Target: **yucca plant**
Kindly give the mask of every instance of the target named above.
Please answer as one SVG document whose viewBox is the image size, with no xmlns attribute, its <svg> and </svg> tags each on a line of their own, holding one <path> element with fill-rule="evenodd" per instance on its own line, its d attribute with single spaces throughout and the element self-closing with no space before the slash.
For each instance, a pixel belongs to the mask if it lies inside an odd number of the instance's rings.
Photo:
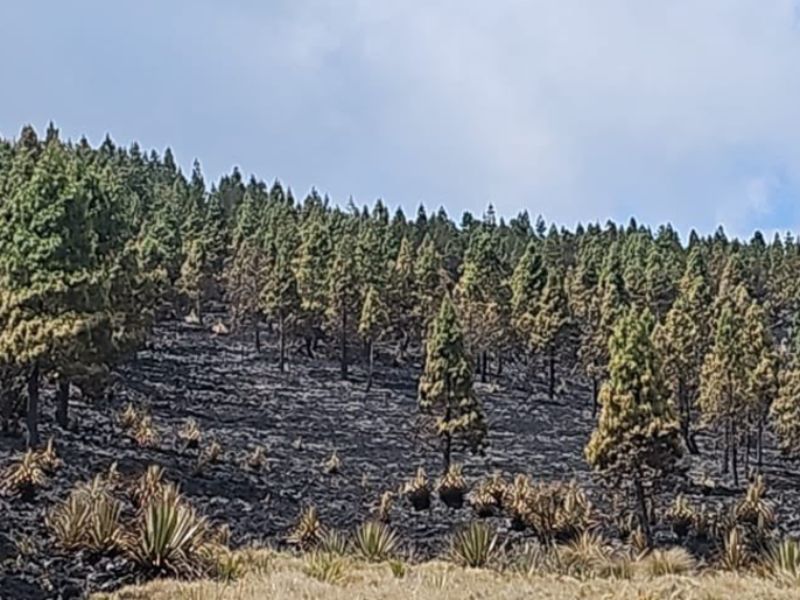
<svg viewBox="0 0 800 600">
<path fill-rule="evenodd" d="M 154 446 L 158 443 L 159 437 L 156 429 L 152 422 L 152 418 L 148 415 L 143 415 L 136 424 L 133 430 L 133 438 L 137 445 L 141 447 L 150 447 Z"/>
<path fill-rule="evenodd" d="M 510 485 L 506 486 L 504 491 L 502 504 L 509 515 L 511 522 L 511 529 L 520 531 L 523 530 L 528 526 L 529 520 L 529 510 L 533 492 L 533 487 L 529 477 L 523 474 L 518 474 Z"/>
<path fill-rule="evenodd" d="M 72 491 L 67 499 L 49 510 L 45 518 L 46 524 L 52 532 L 58 545 L 65 550 L 72 550 L 80 548 L 86 543 L 92 510 L 92 501 L 90 496 L 84 489 L 80 488 Z"/>
<path fill-rule="evenodd" d="M 319 551 L 331 554 L 342 555 L 346 555 L 348 548 L 348 540 L 341 532 L 331 529 L 326 531 L 319 537 L 318 546 L 317 545 Z"/>
<path fill-rule="evenodd" d="M 467 488 L 467 484 L 463 474 L 463 466 L 454 463 L 449 465 L 447 471 L 439 481 L 437 485 L 437 491 L 442 502 L 450 508 L 462 508 L 464 499 Z"/>
<path fill-rule="evenodd" d="M 164 472 L 163 468 L 157 465 L 150 465 L 142 475 L 138 478 L 134 484 L 131 492 L 132 500 L 137 507 L 143 508 L 153 500 L 162 494 L 162 489 L 165 485 L 164 480 Z"/>
<path fill-rule="evenodd" d="M 136 534 L 128 546 L 131 556 L 142 566 L 155 572 L 178 574 L 201 574 L 207 571 L 208 565 L 203 559 L 201 552 L 205 544 L 209 529 L 207 521 L 198 515 L 194 509 L 186 504 L 173 487 L 167 486 L 162 494 L 147 505 L 140 520 Z"/>
<path fill-rule="evenodd" d="M 454 561 L 463 566 L 477 568 L 486 566 L 494 556 L 497 542 L 497 536 L 492 528 L 482 522 L 472 522 L 465 528 L 454 535 L 451 540 L 450 547 L 450 556 Z"/>
<path fill-rule="evenodd" d="M 45 474 L 52 476 L 63 465 L 63 461 L 58 456 L 55 449 L 53 437 L 50 437 L 42 450 L 38 452 L 38 459 L 40 467 Z"/>
<path fill-rule="evenodd" d="M 696 522 L 697 514 L 683 494 L 678 494 L 670 507 L 667 511 L 665 516 L 667 521 L 671 526 L 674 533 L 682 540 L 687 536 L 694 522 Z"/>
<path fill-rule="evenodd" d="M 476 515 L 480 518 L 488 518 L 495 514 L 497 506 L 497 501 L 494 495 L 483 486 L 473 490 L 469 496 L 469 503 Z"/>
<path fill-rule="evenodd" d="M 597 533 L 584 532 L 576 539 L 568 544 L 557 547 L 556 555 L 562 569 L 569 575 L 583 577 L 597 573 L 607 565 L 611 555 L 610 549 L 603 538 Z"/>
<path fill-rule="evenodd" d="M 688 573 L 694 570 L 695 566 L 695 561 L 688 551 L 681 547 L 674 547 L 666 549 L 654 549 L 645 555 L 640 561 L 641 566 L 646 573 L 652 576 L 675 575 Z"/>
<path fill-rule="evenodd" d="M 764 499 L 766 488 L 766 484 L 763 475 L 758 475 L 754 481 L 750 484 L 743 499 L 734 507 L 734 516 L 738 524 L 754 525 L 760 534 L 764 534 L 774 525 L 775 519 L 774 512 L 769 502 Z"/>
<path fill-rule="evenodd" d="M 122 503 L 108 493 L 100 493 L 92 498 L 89 522 L 87 529 L 87 544 L 90 549 L 96 552 L 104 552 L 112 550 L 120 546 L 122 541 L 123 531 L 120 519 L 122 510 Z"/>
<path fill-rule="evenodd" d="M 385 491 L 381 496 L 375 510 L 376 519 L 381 522 L 388 524 L 391 520 L 391 512 L 394 501 L 394 493 L 391 491 Z"/>
<path fill-rule="evenodd" d="M 22 500 L 29 501 L 33 500 L 38 489 L 46 483 L 47 479 L 41 466 L 38 454 L 32 450 L 28 450 L 23 455 L 20 461 L 16 464 L 8 468 L 0 482 L 0 488 L 6 493 L 19 496 Z"/>
<path fill-rule="evenodd" d="M 379 562 L 392 557 L 398 548 L 399 543 L 396 533 L 383 523 L 378 522 L 368 521 L 360 525 L 357 529 L 353 537 L 352 544 L 354 552 L 365 560 L 372 562 Z"/>
<path fill-rule="evenodd" d="M 268 464 L 267 452 L 263 446 L 256 446 L 247 456 L 245 459 L 245 464 L 250 470 L 258 472 L 263 470 Z"/>
<path fill-rule="evenodd" d="M 722 551 L 719 562 L 721 567 L 726 570 L 737 571 L 745 567 L 749 561 L 749 559 L 740 529 L 734 526 L 728 533 L 724 540 Z"/>
<path fill-rule="evenodd" d="M 305 562 L 304 571 L 308 576 L 324 583 L 337 584 L 344 582 L 346 575 L 346 568 L 347 564 L 344 558 L 338 555 L 315 551 L 308 556 Z"/>
<path fill-rule="evenodd" d="M 130 402 L 125 405 L 118 415 L 118 422 L 123 429 L 134 429 L 140 420 L 140 415 Z"/>
<path fill-rule="evenodd" d="M 184 423 L 177 433 L 177 437 L 181 440 L 186 448 L 190 449 L 194 449 L 198 447 L 201 440 L 202 434 L 196 420 L 190 417 Z"/>
<path fill-rule="evenodd" d="M 406 482 L 403 488 L 403 492 L 415 510 L 425 510 L 430 507 L 431 499 L 431 488 L 424 468 L 420 466 L 417 470 L 414 478 Z"/>
<path fill-rule="evenodd" d="M 341 461 L 336 450 L 334 450 L 330 456 L 324 461 L 323 465 L 323 469 L 326 474 L 330 475 L 334 475 L 339 473 L 341 468 Z"/>
<path fill-rule="evenodd" d="M 288 542 L 297 546 L 304 550 L 308 550 L 317 546 L 325 532 L 324 528 L 320 520 L 316 507 L 312 505 L 302 511 L 295 526 L 287 539 Z"/>
<path fill-rule="evenodd" d="M 800 545 L 795 539 L 786 539 L 773 546 L 767 555 L 763 566 L 768 573 L 778 578 L 788 580 L 789 582 L 796 583 L 800 580 Z"/>
</svg>

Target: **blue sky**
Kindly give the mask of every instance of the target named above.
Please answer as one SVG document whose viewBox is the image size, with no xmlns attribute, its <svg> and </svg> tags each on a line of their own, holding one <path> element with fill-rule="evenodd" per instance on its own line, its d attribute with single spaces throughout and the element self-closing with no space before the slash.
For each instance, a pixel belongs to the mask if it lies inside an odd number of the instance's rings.
<svg viewBox="0 0 800 600">
<path fill-rule="evenodd" d="M 278 177 L 301 196 L 313 185 L 339 202 L 371 203 L 378 197 L 411 213 L 421 201 L 433 209 L 443 204 L 454 217 L 466 209 L 480 215 L 490 201 L 503 216 L 525 209 L 571 227 L 578 221 L 636 218 L 654 225 L 669 220 L 685 233 L 691 226 L 708 233 L 720 222 L 733 234 L 800 228 L 800 13 L 794 0 L 558 0 L 319 1 L 303 0 L 227 1 L 29 0 L 0 6 L 0 134 L 12 138 L 26 122 L 42 130 L 52 118 L 68 138 L 85 134 L 96 144 L 108 131 L 119 144 L 138 140 L 145 148 L 171 146 L 186 170 L 196 155 L 210 180 L 235 166 L 268 180 Z"/>
</svg>

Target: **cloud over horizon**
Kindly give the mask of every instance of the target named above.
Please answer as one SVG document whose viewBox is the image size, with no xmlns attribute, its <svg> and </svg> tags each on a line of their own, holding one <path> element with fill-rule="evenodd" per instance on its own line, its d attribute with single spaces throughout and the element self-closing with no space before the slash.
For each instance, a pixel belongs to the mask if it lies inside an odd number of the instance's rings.
<svg viewBox="0 0 800 600">
<path fill-rule="evenodd" d="M 247 2 L 104 2 L 84 0 L 68 7 L 51 1 L 0 8 L 0 47 L 6 57 L 0 133 L 12 137 L 26 121 L 41 127 L 52 118 L 70 138 L 86 133 L 95 142 L 108 132 L 122 144 L 137 139 L 146 147 L 172 146 L 184 166 L 199 156 L 210 180 L 236 165 L 267 179 L 279 177 L 301 194 L 313 185 L 343 204 L 350 195 L 361 204 L 380 198 L 411 213 L 421 201 L 432 208 L 443 204 L 454 217 L 465 209 L 480 214 L 490 201 L 503 216 L 525 209 L 571 227 L 576 222 L 636 219 L 653 225 L 669 220 L 684 232 L 693 227 L 708 233 L 721 223 L 734 234 L 800 228 L 800 121 L 795 115 L 800 95 L 800 34 L 797 3 L 790 0 L 715 0 L 650 3 L 625 0 L 547 2 L 543 0 L 369 2 L 365 0 Z"/>
</svg>

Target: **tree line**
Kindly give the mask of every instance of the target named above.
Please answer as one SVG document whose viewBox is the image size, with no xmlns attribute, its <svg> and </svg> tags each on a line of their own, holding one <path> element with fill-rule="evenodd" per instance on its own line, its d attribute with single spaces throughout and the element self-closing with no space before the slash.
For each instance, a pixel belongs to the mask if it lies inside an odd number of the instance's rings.
<svg viewBox="0 0 800 600">
<path fill-rule="evenodd" d="M 510 219 L 498 218 L 491 205 L 480 218 L 466 212 L 456 224 L 442 208 L 429 215 L 422 205 L 411 218 L 378 200 L 372 207 L 338 206 L 314 190 L 299 201 L 286 186 L 243 177 L 237 168 L 208 187 L 197 160 L 187 177 L 177 165 L 171 151 L 145 153 L 136 143 L 125 149 L 107 138 L 99 146 L 62 140 L 52 124 L 43 138 L 26 126 L 15 140 L 0 140 L 0 371 L 4 429 L 24 399 L 29 444 L 38 444 L 39 390 L 43 379 L 57 386 L 56 421 L 66 427 L 70 385 L 90 396 L 101 393 L 110 370 L 142 346 L 156 317 L 176 309 L 202 323 L 212 302 L 226 302 L 232 327 L 249 334 L 257 351 L 266 327 L 278 337 L 278 368 L 284 370 L 294 345 L 306 353 L 335 352 L 344 378 L 356 360 L 367 365 L 367 387 L 372 385 L 376 352 L 392 353 L 399 362 L 425 357 L 420 392 L 422 409 L 437 412 L 437 431 L 446 440 L 445 464 L 449 464 L 450 443 L 462 434 L 472 448 L 480 447 L 485 425 L 472 389 L 473 373 L 483 381 L 500 376 L 512 364 L 516 372 L 544 374 L 550 398 L 558 395 L 558 370 L 571 369 L 592 383 L 591 406 L 604 408 L 586 457 L 596 465 L 607 465 L 636 429 L 667 431 L 660 450 L 672 444 L 673 432 L 690 452 L 698 452 L 694 433 L 699 426 L 714 432 L 721 469 L 735 478 L 761 464 L 764 432 L 771 425 L 788 453 L 800 449 L 800 337 L 797 326 L 800 244 L 791 234 L 768 241 L 757 231 L 748 242 L 729 238 L 721 227 L 708 237 L 692 231 L 684 243 L 669 224 L 653 229 L 639 224 L 591 223 L 568 230 L 522 213 Z"/>
</svg>

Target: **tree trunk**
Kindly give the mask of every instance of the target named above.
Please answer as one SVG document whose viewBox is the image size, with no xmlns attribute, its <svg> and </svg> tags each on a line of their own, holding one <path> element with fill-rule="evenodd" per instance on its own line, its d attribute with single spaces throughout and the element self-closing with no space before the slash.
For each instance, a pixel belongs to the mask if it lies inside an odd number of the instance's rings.
<svg viewBox="0 0 800 600">
<path fill-rule="evenodd" d="M 722 474 L 729 474 L 729 460 L 730 438 L 730 425 L 727 419 L 724 426 L 724 430 L 723 437 L 724 437 L 722 458 Z"/>
<path fill-rule="evenodd" d="M 446 430 L 444 434 L 443 443 L 443 461 L 444 473 L 446 474 L 449 470 L 451 459 L 451 454 L 452 436 L 449 430 Z M 451 415 L 451 409 L 448 401 L 445 413 L 445 423 L 449 423 Z"/>
<path fill-rule="evenodd" d="M 198 323 L 202 326 L 203 322 L 203 318 L 201 310 L 201 300 L 199 296 L 196 300 L 195 305 L 196 314 L 198 319 Z"/>
<path fill-rule="evenodd" d="M 281 315 L 279 318 L 279 369 L 282 374 L 285 370 L 285 318 Z"/>
<path fill-rule="evenodd" d="M 38 426 L 39 416 L 38 412 L 39 390 L 39 368 L 38 363 L 34 362 L 29 375 L 27 389 L 28 387 L 27 418 L 27 444 L 28 448 L 36 448 L 39 444 L 39 435 Z"/>
<path fill-rule="evenodd" d="M 254 329 L 255 349 L 257 353 L 261 353 L 261 346 L 260 329 L 259 325 L 258 320 L 254 320 Z"/>
<path fill-rule="evenodd" d="M 371 390 L 373 377 L 374 355 L 374 344 L 371 338 L 368 341 L 368 375 L 366 389 L 367 391 Z"/>
<path fill-rule="evenodd" d="M 690 454 L 695 455 L 699 455 L 699 450 L 695 441 L 692 435 L 691 426 L 691 406 L 685 384 L 683 380 L 679 378 L 678 385 L 678 393 L 681 417 L 681 428 L 686 446 Z"/>
<path fill-rule="evenodd" d="M 502 374 L 503 370 L 503 358 L 502 353 L 498 352 L 497 355 L 497 364 L 496 377 L 499 379 Z"/>
<path fill-rule="evenodd" d="M 596 377 L 592 377 L 592 414 L 593 418 L 596 418 L 599 406 L 599 402 L 598 383 Z"/>
<path fill-rule="evenodd" d="M 549 375 L 548 394 L 551 401 L 554 397 L 555 393 L 555 351 L 553 345 L 551 344 L 548 351 L 548 369 Z"/>
<path fill-rule="evenodd" d="M 757 432 L 756 447 L 757 461 L 757 465 L 760 473 L 763 465 L 763 440 L 764 418 L 764 413 L 762 412 L 759 416 Z"/>
<path fill-rule="evenodd" d="M 347 352 L 346 327 L 347 327 L 347 314 L 346 309 L 342 306 L 341 319 L 340 344 L 340 358 L 341 378 L 346 379 L 348 375 Z"/>
<path fill-rule="evenodd" d="M 68 410 L 70 386 L 69 381 L 65 378 L 61 377 L 58 382 L 57 399 L 57 404 L 55 416 L 57 424 L 63 429 L 68 429 Z"/>
<path fill-rule="evenodd" d="M 731 465 L 733 473 L 734 485 L 737 488 L 739 484 L 738 479 L 738 445 L 736 424 L 735 420 L 731 417 Z"/>
<path fill-rule="evenodd" d="M 488 358 L 487 353 L 484 349 L 481 354 L 480 361 L 481 359 L 481 382 L 486 384 L 487 380 Z"/>
<path fill-rule="evenodd" d="M 634 477 L 634 482 L 636 497 L 638 508 L 640 525 L 644 534 L 648 548 L 650 547 L 651 539 L 650 525 L 647 513 L 647 508 L 644 490 L 640 474 L 636 474 Z"/>
<path fill-rule="evenodd" d="M 750 458 L 751 446 L 751 432 L 749 427 L 745 435 L 745 441 L 744 464 L 744 472 L 746 478 L 749 471 Z"/>
</svg>

